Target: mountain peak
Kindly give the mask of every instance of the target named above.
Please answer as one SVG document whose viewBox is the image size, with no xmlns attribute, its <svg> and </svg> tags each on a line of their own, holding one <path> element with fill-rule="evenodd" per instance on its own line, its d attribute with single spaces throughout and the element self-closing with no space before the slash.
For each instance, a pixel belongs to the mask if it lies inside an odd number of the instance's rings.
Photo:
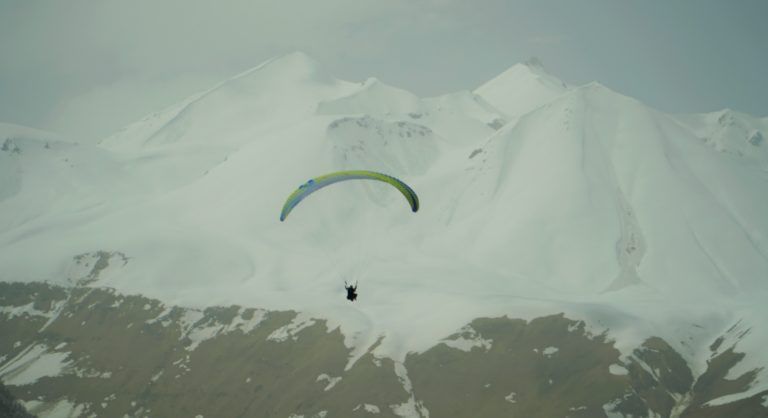
<svg viewBox="0 0 768 418">
<path fill-rule="evenodd" d="M 389 85 L 374 77 L 369 77 L 351 93 L 345 96 L 322 102 L 318 105 L 317 112 L 321 114 L 356 114 L 361 113 L 382 116 L 390 114 L 400 114 L 417 113 L 421 112 L 420 99 L 409 91 Z"/>
<path fill-rule="evenodd" d="M 375 86 L 385 85 L 386 87 L 386 84 L 382 83 L 378 78 L 374 77 L 369 77 L 364 81 L 361 84 L 367 88 Z"/>
<path fill-rule="evenodd" d="M 549 73 L 548 73 L 542 61 L 538 58 L 534 56 L 529 58 L 521 63 L 516 63 L 490 81 L 512 77 L 543 77 L 549 79 L 556 80 L 556 84 L 566 85 L 566 84 Z"/>
<path fill-rule="evenodd" d="M 637 102 L 637 99 L 635 99 L 622 93 L 612 89 L 609 87 L 596 81 L 592 81 L 583 85 L 573 88 L 572 91 L 578 91 L 585 94 L 598 94 L 620 98 L 623 100 L 629 100 Z"/>
<path fill-rule="evenodd" d="M 286 65 L 294 67 L 300 67 L 316 69 L 320 67 L 319 61 L 317 61 L 309 55 L 301 51 L 295 51 L 281 56 L 276 57 L 270 60 L 270 65 Z"/>
<path fill-rule="evenodd" d="M 272 58 L 252 68 L 232 77 L 160 114 L 152 115 L 130 129 L 116 134 L 104 141 L 108 147 L 138 146 L 168 144 L 178 142 L 208 142 L 214 137 L 219 138 L 216 143 L 221 144 L 226 142 L 218 132 L 222 130 L 233 131 L 235 126 L 248 126 L 254 129 L 268 129 L 275 124 L 287 124 L 313 113 L 317 102 L 337 97 L 345 93 L 349 83 L 340 82 L 325 71 L 318 62 L 304 52 L 294 52 Z M 242 119 L 241 114 L 251 115 L 248 119 Z"/>
<path fill-rule="evenodd" d="M 523 63 L 517 63 L 476 89 L 475 93 L 507 116 L 513 118 L 526 113 L 552 100 L 569 89 L 568 85 L 545 71 L 539 59 L 533 57 Z"/>
<path fill-rule="evenodd" d="M 247 78 L 252 75 L 265 73 L 278 79 L 285 79 L 293 81 L 300 80 L 312 80 L 322 82 L 330 82 L 334 79 L 324 69 L 320 63 L 304 52 L 296 51 L 287 54 L 269 59 L 254 67 L 239 74 L 231 79 L 232 80 Z"/>
<path fill-rule="evenodd" d="M 532 56 L 522 64 L 534 70 L 537 70 L 544 71 L 544 67 L 543 63 L 538 57 Z"/>
</svg>

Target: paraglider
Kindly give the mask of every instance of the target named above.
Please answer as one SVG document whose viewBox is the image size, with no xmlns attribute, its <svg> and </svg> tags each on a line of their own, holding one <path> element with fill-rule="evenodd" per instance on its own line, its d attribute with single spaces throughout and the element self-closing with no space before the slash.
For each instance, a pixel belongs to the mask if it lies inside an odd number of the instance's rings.
<svg viewBox="0 0 768 418">
<path fill-rule="evenodd" d="M 347 290 L 347 294 L 346 298 L 351 301 L 355 301 L 357 298 L 357 282 L 355 282 L 355 285 L 348 285 L 346 281 L 345 282 L 345 289 Z"/>
<path fill-rule="evenodd" d="M 344 171 L 334 172 L 311 179 L 302 185 L 289 196 L 285 202 L 280 215 L 280 220 L 284 221 L 290 212 L 305 198 L 316 191 L 327 186 L 338 182 L 350 180 L 377 180 L 391 185 L 401 192 L 408 202 L 413 212 L 417 212 L 419 208 L 419 202 L 418 197 L 411 187 L 400 180 L 391 176 L 381 173 L 363 170 L 353 170 L 349 171 Z"/>
<path fill-rule="evenodd" d="M 396 188 L 404 196 L 411 208 L 412 212 L 417 212 L 419 208 L 419 201 L 418 197 L 412 188 L 400 180 L 391 176 L 381 173 L 363 170 L 352 170 L 335 172 L 320 176 L 309 180 L 288 196 L 283 206 L 280 216 L 280 222 L 285 221 L 289 213 L 305 198 L 316 191 L 327 186 L 338 182 L 350 180 L 374 180 L 384 182 Z M 354 301 L 358 298 L 357 291 L 357 282 L 353 285 L 349 285 L 345 280 L 345 288 L 347 292 L 346 298 L 350 301 Z"/>
</svg>

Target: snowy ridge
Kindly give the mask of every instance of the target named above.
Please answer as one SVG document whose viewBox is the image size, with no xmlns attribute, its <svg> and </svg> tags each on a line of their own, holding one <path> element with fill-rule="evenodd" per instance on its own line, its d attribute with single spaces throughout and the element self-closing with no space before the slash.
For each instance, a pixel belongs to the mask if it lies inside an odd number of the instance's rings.
<svg viewBox="0 0 768 418">
<path fill-rule="evenodd" d="M 363 353 L 384 335 L 373 354 L 402 361 L 407 352 L 426 349 L 479 316 L 532 317 L 561 312 L 608 332 L 620 350 L 629 350 L 651 335 L 667 339 L 698 368 L 713 354 L 676 343 L 681 332 L 696 342 L 713 341 L 738 320 L 751 330 L 736 345 L 748 353 L 745 372 L 766 364 L 768 358 L 759 347 L 768 342 L 768 333 L 760 331 L 768 278 L 768 176 L 765 167 L 765 120 L 734 113 L 674 118 L 596 83 L 571 88 L 532 64 L 517 65 L 474 91 L 426 99 L 371 79 L 361 84 L 335 80 L 303 54 L 293 54 L 267 62 L 93 147 L 58 142 L 46 150 L 44 139 L 13 140 L 0 157 L 0 278 L 64 281 L 74 255 L 99 251 L 124 253 L 131 261 L 101 278 L 98 285 L 198 307 L 215 302 L 270 309 L 295 309 L 307 315 L 272 338 L 285 342 L 315 318 L 328 319 L 329 330 L 340 326 L 348 345 Z M 403 179 L 417 191 L 423 207 L 412 214 L 397 191 L 380 183 L 338 184 L 310 197 L 282 224 L 277 217 L 286 196 L 313 175 L 342 169 L 375 169 Z M 360 300 L 353 305 L 343 300 L 343 279 L 360 282 Z M 193 335 L 196 341 L 233 329 L 213 324 Z M 753 393 L 768 388 L 768 377 L 761 371 Z M 486 344 L 467 337 L 461 344 Z M 420 408 L 414 404 L 401 407 L 410 413 Z"/>
<path fill-rule="evenodd" d="M 142 146 L 155 146 L 174 142 L 182 138 L 186 141 L 199 140 L 205 144 L 214 145 L 226 144 L 230 136 L 218 130 L 223 126 L 232 126 L 231 132 L 237 132 L 249 125 L 265 125 L 258 130 L 266 130 L 278 119 L 283 119 L 283 123 L 290 123 L 291 118 L 299 118 L 313 111 L 317 100 L 337 89 L 344 91 L 344 87 L 352 84 L 335 80 L 323 71 L 318 63 L 305 54 L 298 52 L 281 57 L 272 58 L 257 66 L 233 77 L 159 114 L 150 116 L 102 142 L 106 147 L 125 147 L 127 143 Z M 285 95 L 290 96 L 288 102 L 280 98 Z M 295 106 L 302 101 L 309 102 L 303 106 Z M 216 127 L 215 132 L 209 131 L 208 127 Z M 281 102 L 291 106 L 280 107 Z"/>
<path fill-rule="evenodd" d="M 232 152 L 250 142 L 258 142 L 276 132 L 300 122 L 314 114 L 319 102 L 346 95 L 355 88 L 355 84 L 332 79 L 313 58 L 298 52 L 269 60 L 181 103 L 131 126 L 102 142 L 103 147 L 116 151 L 125 158 L 124 167 L 154 181 L 148 186 L 157 193 L 183 186 L 202 177 L 226 160 Z M 168 167 L 175 167 L 169 173 Z"/>
</svg>

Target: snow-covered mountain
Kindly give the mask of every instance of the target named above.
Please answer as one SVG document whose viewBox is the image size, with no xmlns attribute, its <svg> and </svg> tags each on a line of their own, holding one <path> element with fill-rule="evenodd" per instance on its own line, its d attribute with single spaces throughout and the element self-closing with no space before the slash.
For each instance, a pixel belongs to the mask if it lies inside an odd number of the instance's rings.
<svg viewBox="0 0 768 418">
<path fill-rule="evenodd" d="M 528 319 L 562 312 L 609 336 L 627 360 L 648 337 L 661 337 L 688 362 L 695 378 L 704 374 L 712 357 L 732 348 L 747 356 L 728 373 L 734 378 L 755 372 L 754 385 L 719 402 L 724 404 L 768 391 L 766 306 L 768 291 L 768 122 L 730 111 L 706 115 L 670 116 L 600 85 L 568 86 L 535 63 L 518 64 L 476 89 L 427 99 L 371 78 L 359 84 L 335 79 L 305 54 L 295 53 L 268 61 L 160 113 L 151 115 L 92 147 L 9 125 L 0 125 L 0 279 L 7 281 L 44 281 L 65 285 L 82 279 L 75 256 L 102 251 L 123 254 L 88 284 L 193 307 L 234 304 L 265 309 L 289 309 L 328 321 L 329 330 L 339 327 L 351 352 L 347 368 L 366 353 L 403 362 L 408 352 L 422 352 L 478 317 L 501 316 Z M 345 168 L 387 172 L 409 183 L 419 195 L 422 209 L 413 215 L 397 191 L 378 183 L 349 183 L 324 189 L 298 206 L 284 223 L 277 218 L 286 196 L 310 177 Z M 343 280 L 359 281 L 361 299 L 352 305 L 343 298 Z M 712 342 L 727 334 L 722 350 L 709 350 Z"/>
</svg>

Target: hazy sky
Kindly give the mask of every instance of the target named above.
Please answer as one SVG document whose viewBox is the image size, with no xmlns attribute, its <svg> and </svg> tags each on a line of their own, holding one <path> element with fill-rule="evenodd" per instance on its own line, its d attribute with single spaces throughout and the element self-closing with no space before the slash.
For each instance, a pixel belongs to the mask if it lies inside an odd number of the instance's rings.
<svg viewBox="0 0 768 418">
<path fill-rule="evenodd" d="M 550 73 L 575 85 L 594 80 L 667 112 L 704 112 L 728 107 L 761 116 L 768 114 L 768 0 L 587 0 L 583 1 L 449 0 L 81 0 L 56 1 L 0 0 L 0 121 L 48 129 L 87 139 L 101 136 L 276 55 L 301 49 L 319 61 L 336 77 L 356 81 L 372 76 L 425 97 L 475 87 L 515 64 L 537 55 Z"/>
</svg>

